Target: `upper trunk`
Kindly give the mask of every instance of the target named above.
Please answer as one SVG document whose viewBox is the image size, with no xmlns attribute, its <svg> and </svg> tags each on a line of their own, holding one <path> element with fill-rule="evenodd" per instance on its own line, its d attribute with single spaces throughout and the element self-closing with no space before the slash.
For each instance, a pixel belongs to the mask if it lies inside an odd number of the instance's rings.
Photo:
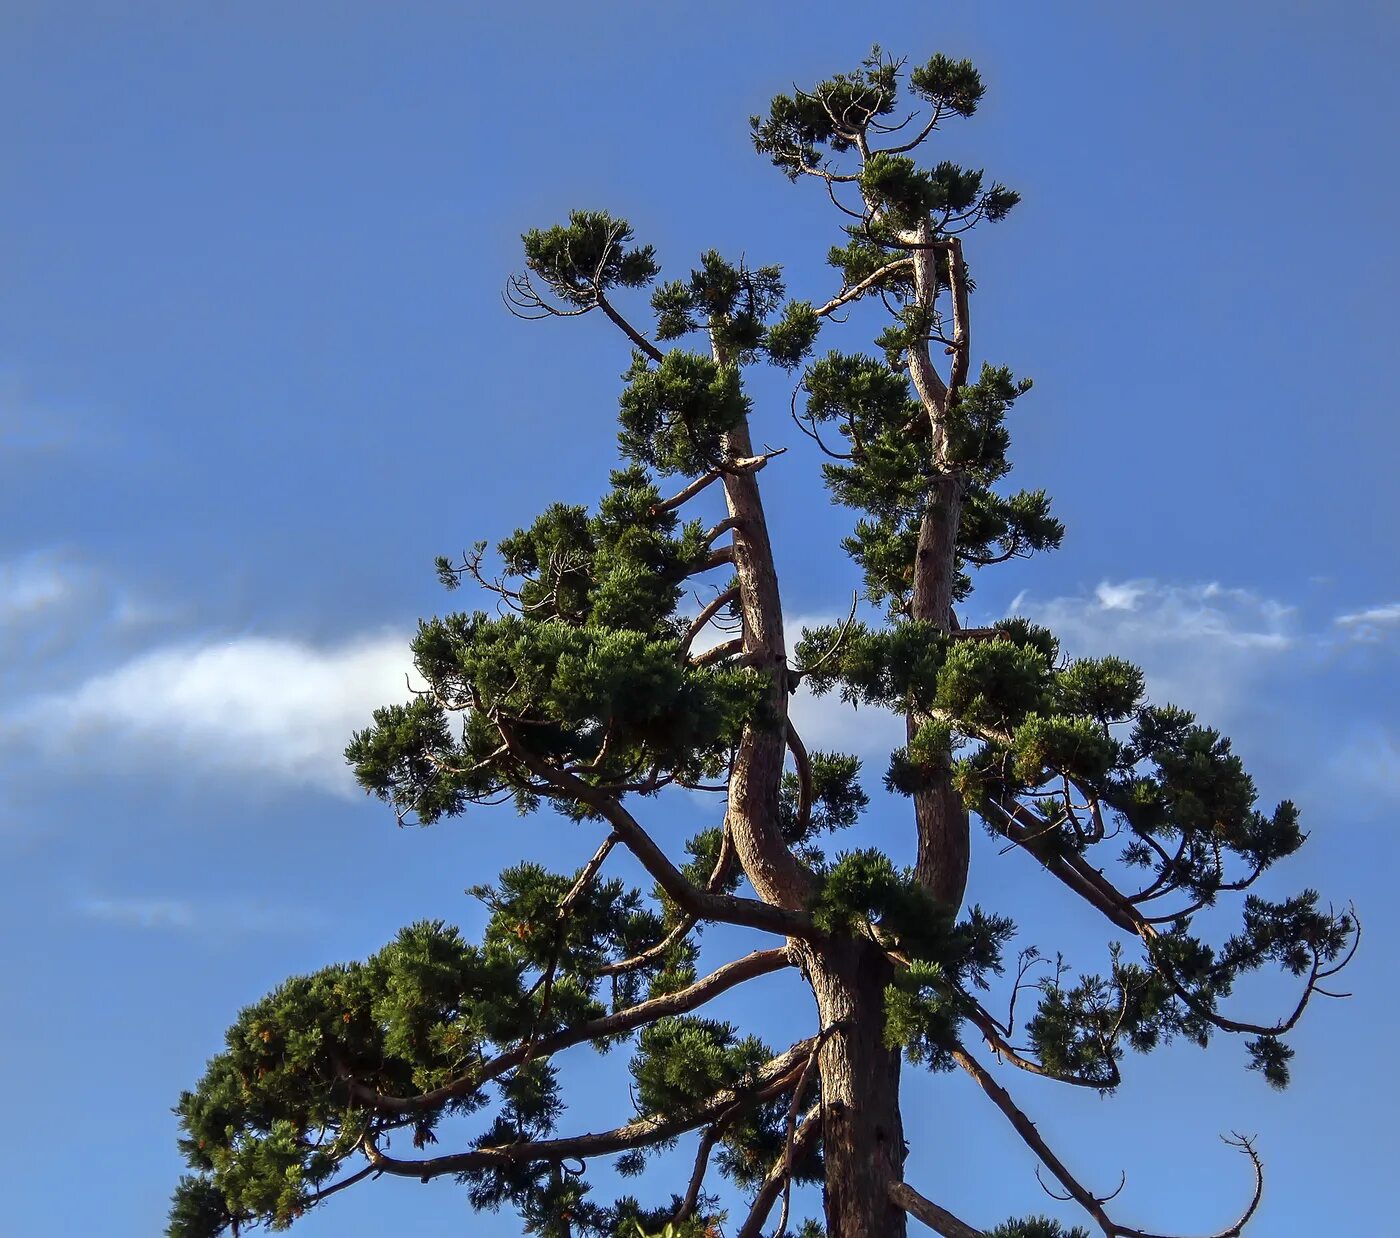
<svg viewBox="0 0 1400 1238">
<path fill-rule="evenodd" d="M 911 379 L 930 419 L 930 454 L 939 473 L 930 489 L 919 530 L 910 607 L 910 617 L 931 623 L 944 632 L 951 630 L 955 583 L 958 571 L 957 544 L 966 484 L 963 476 L 946 459 L 946 413 L 968 370 L 967 280 L 960 247 L 955 239 L 946 243 L 946 270 L 953 301 L 953 367 L 946 387 L 932 365 L 927 342 L 913 344 L 908 355 Z M 916 873 L 923 886 L 954 913 L 960 907 L 966 890 L 970 848 L 970 817 L 947 772 L 913 795 L 918 837 Z M 944 251 L 927 248 L 915 251 L 915 299 L 931 310 L 938 296 L 937 257 Z M 914 233 L 919 244 L 931 246 L 935 237 L 927 222 Z M 910 739 L 927 717 L 915 712 L 906 719 Z"/>
<path fill-rule="evenodd" d="M 748 664 L 768 678 L 768 720 L 744 729 L 729 780 L 727 822 L 743 869 L 759 898 L 792 909 L 804 905 L 811 881 L 792 855 L 780 832 L 779 796 L 787 746 L 783 726 L 788 704 L 788 675 L 779 588 L 758 482 L 754 472 L 725 473 L 724 486 L 729 516 L 734 519 L 733 552 L 743 626 L 743 653 Z M 754 454 L 746 421 L 724 436 L 726 458 L 746 458 Z"/>
</svg>

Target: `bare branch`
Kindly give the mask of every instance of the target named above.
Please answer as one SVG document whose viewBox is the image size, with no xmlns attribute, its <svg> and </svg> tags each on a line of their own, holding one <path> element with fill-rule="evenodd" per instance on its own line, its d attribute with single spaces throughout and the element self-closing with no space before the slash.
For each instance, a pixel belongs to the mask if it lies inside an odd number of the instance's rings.
<svg viewBox="0 0 1400 1238">
<path fill-rule="evenodd" d="M 612 322 L 621 329 L 631 342 L 651 360 L 659 363 L 663 358 L 663 353 L 639 332 L 620 314 L 616 310 L 600 289 L 595 292 L 597 305 Z"/>
<path fill-rule="evenodd" d="M 1105 1196 L 1095 1195 L 1079 1182 L 1040 1135 L 1035 1125 L 1017 1105 L 1006 1090 L 959 1044 L 951 1051 L 954 1059 L 974 1080 L 1001 1111 L 1021 1138 L 1058 1180 L 1070 1198 L 1080 1205 L 1096 1223 L 1106 1238 L 1172 1238 L 1167 1235 L 1155 1234 L 1118 1224 L 1109 1217 L 1103 1205 L 1118 1192 Z M 1237 1238 L 1256 1211 L 1262 1198 L 1263 1182 L 1262 1165 L 1254 1149 L 1252 1140 L 1237 1135 L 1227 1142 L 1247 1153 L 1254 1168 L 1256 1181 L 1253 1197 L 1240 1219 L 1212 1238 Z"/>
<path fill-rule="evenodd" d="M 373 1164 L 369 1164 L 358 1171 L 338 1181 L 327 1187 L 319 1189 L 307 1197 L 306 1206 L 310 1207 L 359 1182 L 370 1176 L 379 1172 Z"/>
<path fill-rule="evenodd" d="M 918 135 L 911 140 L 903 144 L 882 149 L 873 153 L 886 154 L 899 154 L 906 153 L 920 145 L 936 128 L 943 115 L 942 105 L 936 105 L 930 118 Z M 908 123 L 907 119 L 904 124 Z"/>
<path fill-rule="evenodd" d="M 672 1225 L 679 1225 L 693 1214 L 698 1204 L 711 1152 L 723 1133 L 722 1120 L 706 1128 L 699 1143 L 692 1173 L 686 1192 L 671 1219 Z"/>
<path fill-rule="evenodd" d="M 889 1197 L 898 1206 L 944 1238 L 984 1238 L 984 1232 L 968 1225 L 953 1214 L 925 1197 L 903 1182 L 891 1182 L 888 1188 Z"/>
<path fill-rule="evenodd" d="M 817 317 L 828 316 L 843 305 L 858 299 L 873 288 L 880 284 L 896 271 L 912 269 L 913 259 L 905 256 L 886 264 L 856 284 L 844 289 L 835 297 L 814 311 Z"/>
<path fill-rule="evenodd" d="M 794 667 L 791 673 L 796 683 L 816 671 L 838 653 L 845 641 L 854 622 L 859 599 L 857 594 L 853 593 L 851 608 L 831 646 L 821 654 L 811 666 Z"/>
<path fill-rule="evenodd" d="M 718 594 L 711 602 L 706 605 L 688 627 L 681 641 L 682 652 L 687 651 L 697 636 L 719 613 L 727 605 L 739 597 L 739 589 L 736 584 Z"/>
<path fill-rule="evenodd" d="M 737 516 L 729 516 L 718 522 L 705 533 L 704 538 L 707 545 L 711 544 L 726 532 L 738 528 L 742 522 Z"/>
<path fill-rule="evenodd" d="M 947 242 L 947 265 L 953 305 L 953 357 L 951 371 L 947 384 L 947 398 L 950 402 L 967 380 L 970 362 L 970 330 L 967 267 L 963 258 L 961 241 L 954 237 Z"/>
<path fill-rule="evenodd" d="M 813 804 L 813 779 L 810 759 L 805 746 L 790 717 L 786 721 L 787 743 L 795 761 L 799 790 L 799 802 L 794 832 L 797 838 L 804 837 L 810 824 Z"/>
<path fill-rule="evenodd" d="M 640 969 L 664 955 L 676 941 L 683 937 L 693 929 L 698 921 L 696 916 L 688 915 L 681 918 L 668 934 L 657 944 L 629 958 L 601 967 L 597 974 L 601 976 L 613 976 Z M 720 850 L 706 885 L 706 890 L 712 893 L 720 889 L 728 878 L 735 858 L 733 840 L 726 822 L 722 832 Z"/>
<path fill-rule="evenodd" d="M 688 663 L 694 667 L 702 667 L 712 665 L 725 659 L 742 653 L 744 648 L 744 639 L 740 637 L 726 641 L 690 658 Z"/>
</svg>

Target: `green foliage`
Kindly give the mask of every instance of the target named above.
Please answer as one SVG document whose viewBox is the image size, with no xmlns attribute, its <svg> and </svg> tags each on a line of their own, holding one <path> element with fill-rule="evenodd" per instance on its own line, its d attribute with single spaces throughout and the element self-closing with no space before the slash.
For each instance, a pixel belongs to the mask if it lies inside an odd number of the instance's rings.
<svg viewBox="0 0 1400 1238">
<path fill-rule="evenodd" d="M 657 317 L 657 338 L 666 342 L 699 330 L 708 331 L 712 342 L 729 365 L 746 365 L 764 354 L 785 368 L 794 368 L 808 354 L 820 324 L 808 302 L 788 302 L 776 323 L 767 324 L 782 302 L 784 291 L 780 267 L 770 266 L 753 269 L 742 263 L 731 265 L 713 250 L 702 255 L 700 268 L 692 272 L 689 281 L 671 281 L 659 286 L 652 295 L 652 305 Z"/>
<path fill-rule="evenodd" d="M 1037 1216 L 1021 1219 L 1008 1220 L 987 1233 L 987 1238 L 1090 1238 L 1089 1231 L 1080 1226 L 1066 1227 L 1051 1219 Z"/>
<path fill-rule="evenodd" d="M 522 236 L 527 265 L 561 300 L 586 307 L 597 302 L 598 295 L 614 287 L 641 287 L 651 282 L 659 271 L 652 246 L 629 248 L 634 236 L 627 222 L 603 212 L 573 211 L 567 226 L 557 225 L 546 230 L 531 229 Z"/>
<path fill-rule="evenodd" d="M 492 569 L 485 541 L 435 567 L 446 588 L 474 583 L 493 607 L 424 619 L 411 645 L 419 686 L 409 701 L 380 708 L 345 750 L 362 787 L 424 825 L 506 798 L 527 814 L 545 802 L 577 822 L 610 821 L 625 845 L 620 801 L 727 778 L 747 733 L 778 733 L 782 694 L 797 684 L 906 717 L 908 740 L 891 754 L 883 785 L 924 807 L 951 788 L 997 838 L 1023 847 L 1070 885 L 1099 894 L 1128 874 L 1113 923 L 1138 929 L 1139 958 L 1115 942 L 1100 975 L 1025 948 L 1011 991 L 1035 994 L 1023 1030 L 1036 1070 L 1111 1092 L 1128 1051 L 1147 1052 L 1178 1037 L 1205 1046 L 1219 1030 L 1246 1032 L 1248 1065 L 1277 1088 L 1287 1083 L 1292 1051 L 1283 1041 L 1316 982 L 1345 963 L 1356 925 L 1308 891 L 1274 901 L 1247 894 L 1238 931 L 1222 940 L 1195 927 L 1223 894 L 1241 892 L 1305 841 L 1291 802 L 1266 813 L 1231 742 L 1178 707 L 1146 704 L 1143 672 L 1117 656 L 1064 659 L 1054 633 L 1018 617 L 971 630 L 915 601 L 916 566 L 964 603 L 977 570 L 1058 547 L 1065 533 L 1043 489 L 1008 490 L 1012 415 L 1031 383 L 986 363 L 970 380 L 960 314 L 973 285 L 959 239 L 978 223 L 1002 220 L 1019 198 L 978 170 L 918 153 L 942 121 L 975 113 L 984 87 L 971 63 L 939 55 L 911 68 L 876 49 L 853 71 L 777 98 L 752 124 L 755 147 L 794 181 L 812 175 L 859 217 L 826 256 L 844 284 L 830 304 L 788 299 L 781 270 L 703 253 L 688 277 L 657 283 L 649 296 L 660 346 L 703 332 L 704 351 L 657 347 L 623 319 L 608 294 L 654 285 L 660 266 L 623 219 L 592 211 L 523 237 L 528 275 L 512 285 L 517 308 L 564 316 L 600 307 L 636 346 L 618 403 L 619 467 L 595 508 L 556 502 L 496 544 Z M 404 1136 L 420 1150 L 454 1127 L 469 1148 L 495 1150 L 455 1175 L 474 1209 L 515 1208 L 525 1232 L 552 1238 L 712 1238 L 726 1215 L 703 1190 L 680 1222 L 681 1202 L 597 1201 L 575 1163 L 502 1154 L 553 1134 L 565 1104 L 549 1053 L 585 1037 L 599 1051 L 632 1041 L 629 1068 L 638 1118 L 715 1123 L 717 1168 L 740 1189 L 756 1190 L 787 1146 L 790 1094 L 747 1095 L 773 1051 L 731 1023 L 672 1011 L 632 1031 L 590 1023 L 695 983 L 702 927 L 672 897 L 587 870 L 570 874 L 523 862 L 471 890 L 489 912 L 479 945 L 438 920 L 412 925 L 369 959 L 294 977 L 242 1012 L 196 1088 L 180 1097 L 181 1148 L 192 1171 L 175 1190 L 168 1234 L 204 1238 L 248 1224 L 283 1230 L 352 1172 L 368 1140 Z M 694 662 L 683 601 L 695 576 L 723 563 L 700 519 L 682 521 L 656 477 L 710 480 L 749 452 L 747 366 L 802 367 L 793 415 L 828 456 L 822 473 L 833 501 L 855 513 L 844 547 L 886 619 L 805 630 L 790 668 L 739 655 Z M 1002 973 L 1013 922 L 974 905 L 962 920 L 883 850 L 864 845 L 827 861 L 825 836 L 859 825 L 869 806 L 858 758 L 790 742 L 795 768 L 766 784 L 773 826 L 809 888 L 810 951 L 850 937 L 893 974 L 883 993 L 884 1043 L 934 1070 L 949 1069 L 969 1033 L 992 1036 L 977 995 Z M 1267 966 L 1298 976 L 1306 987 L 1296 1012 L 1271 1025 L 1233 1022 L 1220 1012 L 1240 978 Z M 687 842 L 682 878 L 711 893 L 744 894 L 732 821 L 701 830 Z M 812 350 L 830 312 L 868 294 L 889 312 L 871 353 Z M 1085 1238 L 1084 1231 L 1036 1216 L 1001 1224 L 991 1238 Z M 950 353 L 949 390 L 918 393 L 908 371 Z M 641 1175 L 669 1133 L 615 1157 L 620 1174 Z M 814 1140 L 791 1167 L 794 1182 L 822 1180 L 823 1148 Z M 929 563 L 938 530 L 952 562 Z M 926 109 L 903 120 L 902 88 Z"/>
<path fill-rule="evenodd" d="M 775 165 L 795 181 L 806 167 L 815 167 L 821 160 L 821 147 L 837 153 L 851 150 L 854 145 L 854 130 L 875 118 L 888 115 L 895 109 L 898 68 L 876 48 L 855 72 L 836 75 L 809 91 L 795 91 L 792 96 L 778 95 L 772 101 L 767 118 L 752 116 L 750 122 L 757 152 L 769 155 Z"/>
<path fill-rule="evenodd" d="M 625 376 L 627 384 L 621 398 L 619 444 L 624 455 L 663 474 L 695 474 L 707 471 L 720 463 L 723 437 L 739 425 L 749 409 L 736 366 L 720 364 L 705 355 L 673 350 L 654 366 L 639 352 Z"/>
<path fill-rule="evenodd" d="M 659 1020 L 644 1029 L 630 1070 L 636 1083 L 637 1103 L 644 1113 L 676 1114 L 690 1112 L 697 1103 L 746 1079 L 773 1054 L 755 1037 L 740 1037 L 731 1024 L 680 1015 Z"/>
</svg>

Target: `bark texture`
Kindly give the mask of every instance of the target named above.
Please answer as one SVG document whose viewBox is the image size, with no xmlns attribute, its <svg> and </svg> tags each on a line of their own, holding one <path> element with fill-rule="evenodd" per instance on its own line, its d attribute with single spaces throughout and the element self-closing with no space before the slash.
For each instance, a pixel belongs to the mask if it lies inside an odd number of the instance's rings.
<svg viewBox="0 0 1400 1238">
<path fill-rule="evenodd" d="M 884 991 L 892 975 L 891 963 L 870 941 L 843 936 L 815 946 L 800 946 L 826 1036 L 818 1057 L 822 1092 L 822 1140 L 825 1168 L 825 1212 L 827 1233 L 833 1238 L 905 1238 L 906 1215 L 889 1194 L 890 1183 L 901 1181 L 906 1152 L 899 1103 L 901 1055 L 884 1044 Z"/>
</svg>

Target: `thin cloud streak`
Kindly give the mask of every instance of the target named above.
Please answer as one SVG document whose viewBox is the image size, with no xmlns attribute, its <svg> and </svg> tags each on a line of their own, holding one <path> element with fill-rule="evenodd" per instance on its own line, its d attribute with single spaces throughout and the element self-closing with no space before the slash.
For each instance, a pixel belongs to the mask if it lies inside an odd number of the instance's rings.
<svg viewBox="0 0 1400 1238">
<path fill-rule="evenodd" d="M 324 917 L 303 908 L 271 906 L 253 901 L 220 900 L 212 903 L 197 903 L 185 898 L 132 896 L 92 896 L 74 900 L 73 911 L 80 917 L 119 927 L 145 931 L 188 933 L 219 936 L 275 933 L 316 928 L 324 923 Z"/>
</svg>

